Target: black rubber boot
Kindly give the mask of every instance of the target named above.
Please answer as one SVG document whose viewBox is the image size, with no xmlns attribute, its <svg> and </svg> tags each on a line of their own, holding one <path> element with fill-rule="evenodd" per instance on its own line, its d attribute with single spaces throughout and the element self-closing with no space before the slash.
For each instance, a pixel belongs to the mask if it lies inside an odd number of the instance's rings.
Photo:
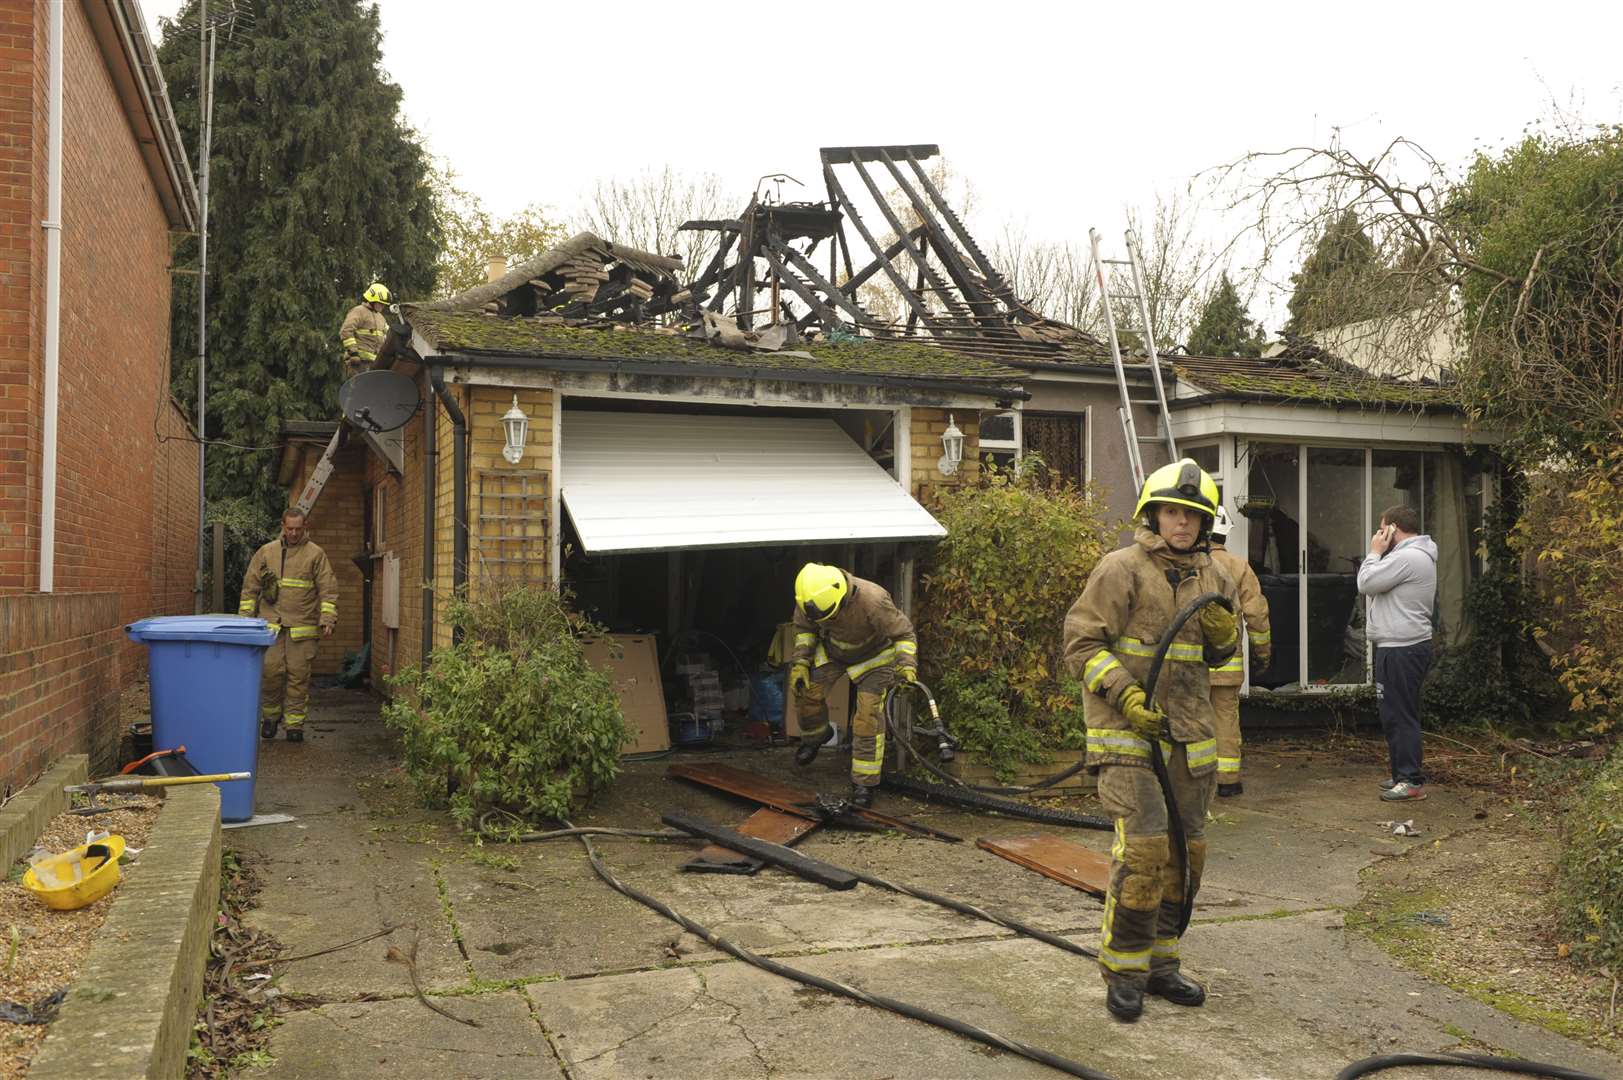
<svg viewBox="0 0 1623 1080">
<path fill-rule="evenodd" d="M 872 788 L 857 784 L 853 784 L 848 799 L 850 806 L 856 809 L 870 809 L 872 804 Z"/>
<path fill-rule="evenodd" d="M 1107 984 L 1107 1009 L 1114 1018 L 1126 1022 L 1135 1022 L 1143 1013 L 1143 991 L 1135 986 L 1125 983 L 1112 981 Z"/>
<path fill-rule="evenodd" d="M 1239 781 L 1232 783 L 1227 783 L 1219 784 L 1217 788 L 1217 796 L 1223 798 L 1235 797 L 1243 794 L 1243 784 Z"/>
<path fill-rule="evenodd" d="M 265 740 L 273 740 L 276 735 L 279 721 L 275 720 L 262 720 L 260 730 L 261 738 Z"/>
<path fill-rule="evenodd" d="M 1148 992 L 1178 1005 L 1192 1007 L 1201 1006 L 1205 999 L 1205 991 L 1202 985 L 1178 972 L 1171 972 L 1163 974 L 1152 974 L 1146 988 Z"/>
<path fill-rule="evenodd" d="M 286 741 L 290 743 L 302 743 L 304 740 L 304 733 L 302 727 L 288 727 L 286 730 Z"/>
<path fill-rule="evenodd" d="M 801 741 L 795 752 L 795 760 L 797 765 L 803 767 L 810 765 L 816 758 L 823 742 L 802 736 Z M 825 732 L 823 739 L 827 737 Z"/>
</svg>

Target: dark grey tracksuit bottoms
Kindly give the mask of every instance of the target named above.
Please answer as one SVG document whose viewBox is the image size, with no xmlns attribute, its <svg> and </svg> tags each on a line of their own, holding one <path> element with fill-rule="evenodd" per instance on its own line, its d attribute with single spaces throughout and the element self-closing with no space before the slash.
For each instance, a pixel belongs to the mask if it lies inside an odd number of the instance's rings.
<svg viewBox="0 0 1623 1080">
<path fill-rule="evenodd" d="M 1424 784 L 1420 703 L 1422 683 L 1432 663 L 1434 649 L 1429 641 L 1398 647 L 1377 646 L 1374 655 L 1375 682 L 1380 720 L 1388 746 L 1392 777 L 1395 781 Z"/>
</svg>

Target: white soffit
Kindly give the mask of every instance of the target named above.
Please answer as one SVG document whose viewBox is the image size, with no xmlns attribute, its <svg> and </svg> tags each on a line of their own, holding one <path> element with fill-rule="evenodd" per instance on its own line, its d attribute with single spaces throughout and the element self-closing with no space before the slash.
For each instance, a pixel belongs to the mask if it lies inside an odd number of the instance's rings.
<svg viewBox="0 0 1623 1080">
<path fill-rule="evenodd" d="M 774 416 L 750 417 L 566 410 L 561 413 L 561 498 L 587 552 L 595 554 L 800 544 L 940 539 L 947 531 L 832 420 Z"/>
</svg>

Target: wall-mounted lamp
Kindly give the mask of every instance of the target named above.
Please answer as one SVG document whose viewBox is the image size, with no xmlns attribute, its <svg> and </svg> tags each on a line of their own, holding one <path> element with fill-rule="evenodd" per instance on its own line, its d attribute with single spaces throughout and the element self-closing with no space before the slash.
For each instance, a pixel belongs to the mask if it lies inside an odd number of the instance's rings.
<svg viewBox="0 0 1623 1080">
<path fill-rule="evenodd" d="M 526 443 L 529 420 L 527 416 L 519 407 L 515 393 L 511 407 L 501 419 L 505 432 L 505 445 L 503 451 L 503 457 L 508 463 L 516 465 L 523 459 Z"/>
<path fill-rule="evenodd" d="M 953 416 L 949 413 L 949 423 L 941 438 L 944 453 L 938 460 L 937 469 L 943 476 L 954 476 L 958 470 L 962 460 L 965 437 L 961 430 L 957 428 Z"/>
</svg>

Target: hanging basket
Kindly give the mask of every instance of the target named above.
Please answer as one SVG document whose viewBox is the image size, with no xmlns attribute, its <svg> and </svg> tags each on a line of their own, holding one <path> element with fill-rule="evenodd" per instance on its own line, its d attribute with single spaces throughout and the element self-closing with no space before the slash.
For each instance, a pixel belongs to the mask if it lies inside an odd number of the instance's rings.
<svg viewBox="0 0 1623 1080">
<path fill-rule="evenodd" d="M 1277 501 L 1273 495 L 1248 496 L 1239 506 L 1240 513 L 1250 519 L 1263 519 L 1269 516 L 1276 507 Z"/>
</svg>

